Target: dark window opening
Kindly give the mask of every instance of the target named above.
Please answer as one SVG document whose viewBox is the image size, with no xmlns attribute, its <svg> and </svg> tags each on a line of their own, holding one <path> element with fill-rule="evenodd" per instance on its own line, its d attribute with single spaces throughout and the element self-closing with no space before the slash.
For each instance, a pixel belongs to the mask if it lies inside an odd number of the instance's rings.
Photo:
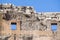
<svg viewBox="0 0 60 40">
<path fill-rule="evenodd" d="M 16 23 L 11 23 L 11 30 L 16 30 Z"/>
<path fill-rule="evenodd" d="M 51 29 L 52 31 L 56 31 L 57 29 L 57 23 L 51 23 Z"/>
<path fill-rule="evenodd" d="M 10 24 L 16 25 L 16 23 L 12 23 Z"/>
<path fill-rule="evenodd" d="M 57 25 L 57 23 L 51 23 L 51 25 Z"/>
</svg>

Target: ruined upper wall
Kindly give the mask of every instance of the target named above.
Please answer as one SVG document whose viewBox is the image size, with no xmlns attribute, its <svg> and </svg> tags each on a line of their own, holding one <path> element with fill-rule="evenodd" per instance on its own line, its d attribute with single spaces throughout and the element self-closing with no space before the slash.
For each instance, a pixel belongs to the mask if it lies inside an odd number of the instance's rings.
<svg viewBox="0 0 60 40">
<path fill-rule="evenodd" d="M 34 11 L 33 7 L 29 6 L 17 6 L 10 4 L 0 4 L 0 12 L 5 13 L 8 11 L 19 12 L 23 12 L 28 14 L 32 12 L 34 12 Z"/>
<path fill-rule="evenodd" d="M 24 15 L 27 14 L 31 16 L 31 14 L 32 14 L 32 16 L 34 16 L 40 20 L 40 19 L 45 19 L 46 20 L 46 19 L 49 19 L 50 20 L 50 19 L 54 19 L 54 20 L 56 19 L 56 20 L 59 19 L 60 20 L 60 12 L 40 12 L 39 13 L 34 10 L 34 8 L 30 6 L 15 6 L 11 4 L 0 4 L 0 13 L 3 13 L 4 14 L 5 13 L 5 14 L 8 13 L 10 14 L 13 15 L 13 14 L 19 15 L 19 14 L 24 14 Z M 33 14 L 32 14 L 33 13 Z"/>
</svg>

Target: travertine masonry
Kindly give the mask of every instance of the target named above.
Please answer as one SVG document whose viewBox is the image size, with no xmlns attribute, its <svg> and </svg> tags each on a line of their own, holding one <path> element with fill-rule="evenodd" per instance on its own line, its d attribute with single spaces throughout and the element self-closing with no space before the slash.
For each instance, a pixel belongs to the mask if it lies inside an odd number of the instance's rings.
<svg viewBox="0 0 60 40">
<path fill-rule="evenodd" d="M 15 6 L 11 4 L 0 4 L 0 40 L 60 40 L 60 12 L 41 12 L 39 13 L 34 10 L 33 7 L 27 6 Z M 51 25 L 57 25 L 57 29 L 58 30 L 54 31 L 51 29 Z M 16 30 L 11 30 L 11 24 L 16 24 Z"/>
</svg>

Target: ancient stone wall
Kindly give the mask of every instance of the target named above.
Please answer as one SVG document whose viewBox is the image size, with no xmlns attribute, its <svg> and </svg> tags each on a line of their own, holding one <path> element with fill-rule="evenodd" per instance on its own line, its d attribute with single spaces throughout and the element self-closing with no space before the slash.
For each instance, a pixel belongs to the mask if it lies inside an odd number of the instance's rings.
<svg viewBox="0 0 60 40">
<path fill-rule="evenodd" d="M 60 12 L 42 12 L 38 13 L 34 11 L 33 7 L 28 6 L 24 7 L 26 6 L 15 6 L 11 4 L 0 4 L 0 40 L 60 40 L 59 36 L 60 38 L 60 26 L 59 28 L 60 24 Z M 57 30 L 56 31 L 52 30 L 51 25 L 57 25 Z M 16 29 L 14 30 L 11 29 L 11 24 L 15 24 L 16 25 Z"/>
</svg>

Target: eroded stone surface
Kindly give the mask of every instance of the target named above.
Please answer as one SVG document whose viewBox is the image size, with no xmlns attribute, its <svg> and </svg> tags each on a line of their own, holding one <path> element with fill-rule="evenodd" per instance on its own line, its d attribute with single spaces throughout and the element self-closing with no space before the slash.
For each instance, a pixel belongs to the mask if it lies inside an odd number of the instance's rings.
<svg viewBox="0 0 60 40">
<path fill-rule="evenodd" d="M 28 6 L 24 7 L 26 6 L 15 6 L 11 4 L 0 4 L 0 40 L 60 40 L 60 26 L 59 28 L 60 24 L 60 12 L 42 12 L 38 13 L 34 11 L 33 7 Z M 53 23 L 57 23 L 57 30 L 56 31 L 52 31 L 51 28 L 51 24 Z M 11 23 L 16 23 L 16 25 L 17 29 L 15 30 L 11 30 Z"/>
</svg>

